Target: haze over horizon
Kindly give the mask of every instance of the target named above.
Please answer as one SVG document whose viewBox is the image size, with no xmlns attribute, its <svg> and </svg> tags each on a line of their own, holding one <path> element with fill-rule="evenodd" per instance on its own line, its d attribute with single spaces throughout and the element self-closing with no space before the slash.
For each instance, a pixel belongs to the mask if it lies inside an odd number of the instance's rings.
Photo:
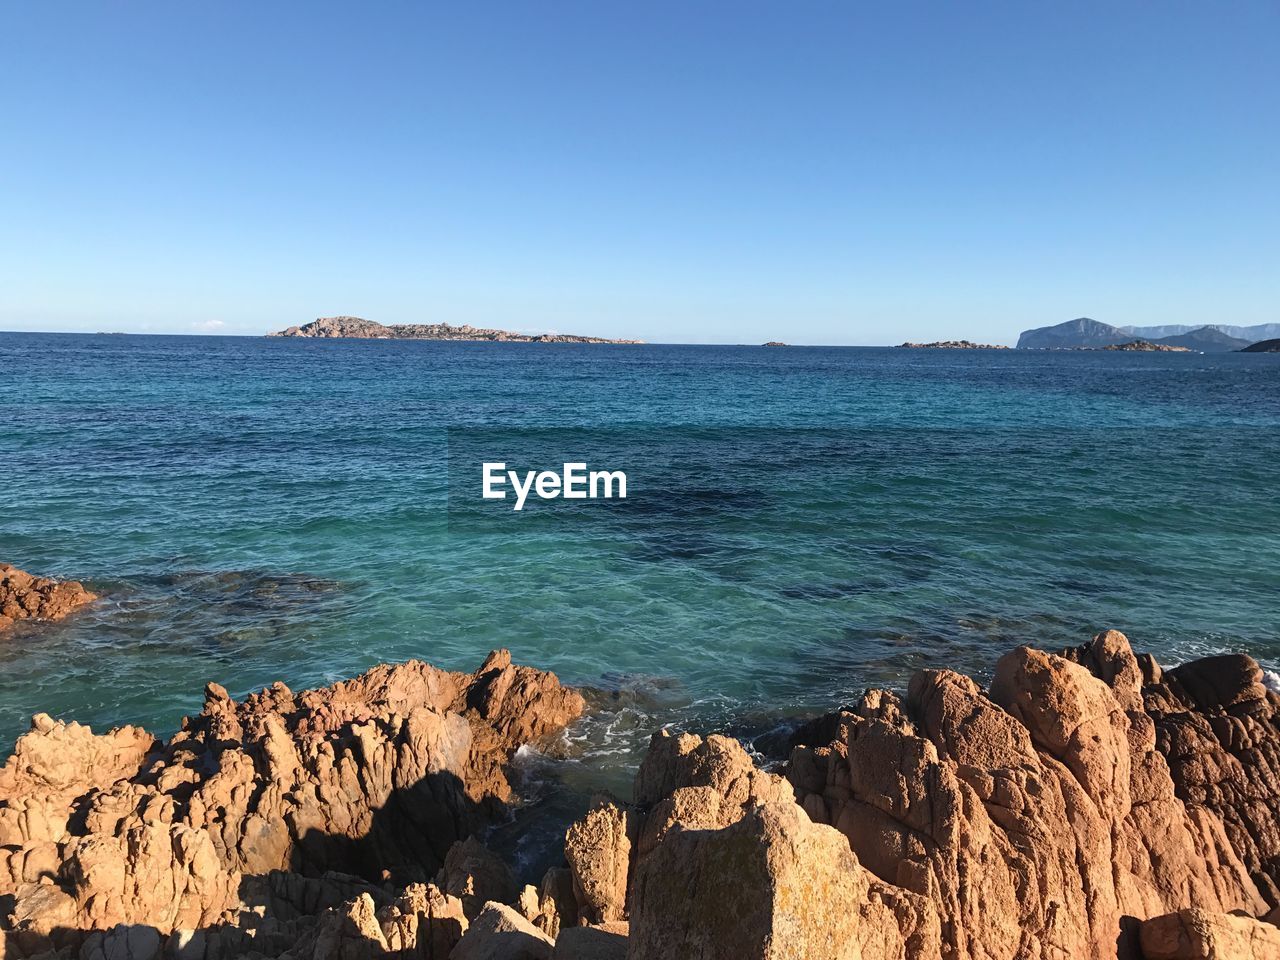
<svg viewBox="0 0 1280 960">
<path fill-rule="evenodd" d="M 1280 7 L 1261 1 L 1218 6 L 1088 2 L 1069 6 L 912 4 L 875 7 L 660 2 L 633 9 L 582 2 L 460 8 L 322 3 L 236 3 L 210 5 L 5 4 L 0 10 L 0 68 L 7 93 L 0 156 L 0 329 L 257 334 L 348 313 L 387 324 L 436 322 L 669 342 L 875 344 L 959 338 L 1012 345 L 1021 331 L 1084 316 L 1117 326 L 1280 322 L 1280 196 L 1274 171 L 1280 132 L 1271 115 L 1280 85 Z"/>
</svg>

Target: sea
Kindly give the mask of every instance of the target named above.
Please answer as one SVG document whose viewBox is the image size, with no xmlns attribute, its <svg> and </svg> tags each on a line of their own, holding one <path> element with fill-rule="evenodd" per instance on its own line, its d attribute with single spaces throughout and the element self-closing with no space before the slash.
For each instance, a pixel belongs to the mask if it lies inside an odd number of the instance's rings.
<svg viewBox="0 0 1280 960">
<path fill-rule="evenodd" d="M 1270 670 L 1280 669 L 1280 355 L 731 346 L 531 344 L 0 333 L 0 559 L 36 573 L 81 580 L 103 599 L 60 624 L 21 624 L 0 639 L 0 744 L 6 753 L 37 711 L 104 729 L 129 722 L 166 735 L 200 707 L 208 680 L 241 695 L 279 680 L 298 690 L 354 675 L 377 663 L 415 658 L 472 671 L 494 647 L 588 689 L 592 711 L 556 744 L 522 752 L 531 803 L 556 815 L 599 788 L 625 794 L 645 744 L 657 728 L 728 732 L 763 754 L 797 720 L 853 701 L 870 685 L 903 690 L 915 670 L 946 667 L 988 679 L 998 657 L 1019 644 L 1061 649 L 1112 626 L 1167 665 L 1222 651 L 1248 651 Z M 482 463 L 558 471 L 570 460 L 628 474 L 626 499 L 534 499 L 522 510 L 482 495 Z"/>
</svg>

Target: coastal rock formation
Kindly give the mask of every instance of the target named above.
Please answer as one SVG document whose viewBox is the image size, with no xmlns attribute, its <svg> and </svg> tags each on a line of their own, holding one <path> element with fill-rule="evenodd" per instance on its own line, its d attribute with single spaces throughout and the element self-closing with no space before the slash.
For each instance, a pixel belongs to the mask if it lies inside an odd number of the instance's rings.
<svg viewBox="0 0 1280 960">
<path fill-rule="evenodd" d="M 121 924 L 147 927 L 163 938 L 184 930 L 206 930 L 226 945 L 245 935 L 245 915 L 275 933 L 282 948 L 298 940 L 299 930 L 280 927 L 364 890 L 376 905 L 392 906 L 382 886 L 422 885 L 441 872 L 442 884 L 468 872 L 476 851 L 453 846 L 503 815 L 512 796 L 506 765 L 518 746 L 561 729 L 583 711 L 583 698 L 544 672 L 512 665 L 508 652 L 496 650 L 474 674 L 450 673 L 417 661 L 376 668 L 354 680 L 296 694 L 280 683 L 237 703 L 216 683 L 208 686 L 204 709 L 165 744 L 132 727 L 95 737 L 86 728 L 38 716 L 0 773 L 0 898 L 11 898 L 4 938 L 10 950 L 79 944 L 90 931 L 107 932 Z M 430 902 L 465 902 L 430 887 L 418 892 Z M 487 879 L 466 889 L 509 891 Z M 405 936 L 410 923 L 379 916 Z M 418 917 L 425 911 L 404 906 L 400 914 Z M 452 912 L 431 907 L 429 916 Z"/>
<path fill-rule="evenodd" d="M 97 597 L 76 581 L 58 581 L 29 574 L 7 563 L 0 563 L 0 633 L 19 620 L 60 620 Z"/>
<path fill-rule="evenodd" d="M 1262 687 L 1258 666 L 1246 657 L 1204 660 L 1162 674 L 1152 658 L 1134 656 L 1124 635 L 1108 630 L 1083 647 L 1055 654 L 1020 647 L 1000 660 L 989 690 L 950 670 L 922 671 L 904 696 L 869 690 L 858 705 L 802 727 L 783 780 L 758 768 L 733 740 L 657 734 L 635 782 L 639 840 L 627 894 L 631 960 L 662 957 L 947 958 L 951 960 L 1253 956 L 1232 952 L 1245 942 L 1267 954 L 1276 928 L 1261 919 L 1274 905 L 1280 758 L 1279 697 Z M 833 891 L 843 910 L 825 900 Z"/>
<path fill-rule="evenodd" d="M 431 340 L 563 343 L 609 343 L 640 344 L 641 340 L 619 340 L 564 334 L 524 334 L 494 329 L 474 327 L 468 324 L 454 326 L 446 323 L 386 325 L 356 317 L 340 316 L 318 319 L 302 326 L 291 326 L 284 330 L 267 334 L 272 337 L 348 338 L 359 339 L 408 339 Z"/>
<path fill-rule="evenodd" d="M 483 910 L 486 903 L 493 901 L 504 903 L 512 902 L 516 896 L 516 882 L 507 865 L 473 836 L 452 845 L 446 856 L 441 877 L 443 891 L 459 899 L 468 918 L 474 918 Z"/>
<path fill-rule="evenodd" d="M 956 958 L 989 957 L 1138 956 L 1133 919 L 1156 916 L 1193 905 L 1214 912 L 1264 913 L 1268 905 L 1213 811 L 1180 801 L 1164 755 L 1157 748 L 1156 724 L 1142 706 L 1142 674 L 1124 636 L 1108 631 L 1070 659 L 1021 647 L 999 661 L 990 691 L 951 671 L 924 671 L 914 677 L 905 700 L 877 693 L 842 717 L 838 734 L 828 745 L 798 747 L 789 770 L 804 803 L 843 832 L 862 863 L 884 881 L 922 895 L 939 914 L 946 953 Z"/>
<path fill-rule="evenodd" d="M 628 957 L 643 958 L 810 960 L 817 957 L 878 959 L 905 955 L 902 943 L 893 944 L 891 953 L 880 948 L 900 938 L 892 913 L 870 896 L 871 876 L 861 867 L 843 837 L 831 828 L 814 824 L 795 803 L 783 801 L 756 807 L 732 824 L 720 829 L 678 829 L 642 862 L 636 877 Z M 726 882 L 726 867 L 734 871 L 733 882 Z"/>
<path fill-rule="evenodd" d="M 935 956 L 940 943 L 936 919 L 922 899 L 884 884 L 860 866 L 846 839 L 830 827 L 814 823 L 796 800 L 795 790 L 785 777 L 759 769 L 738 741 L 718 735 L 706 737 L 658 731 L 635 779 L 633 816 L 637 835 L 625 896 L 630 960 L 669 958 L 785 958 L 856 957 L 864 960 Z M 619 845 L 601 843 L 603 864 L 619 864 Z M 587 818 L 570 828 L 565 853 L 573 848 Z"/>
<path fill-rule="evenodd" d="M 1011 348 L 1005 345 L 998 345 L 977 343 L 966 340 L 948 340 L 926 343 L 904 342 L 899 348 L 912 349 L 979 349 L 1006 350 Z"/>
<path fill-rule="evenodd" d="M 512 798 L 505 763 L 517 745 L 553 732 L 582 712 L 583 701 L 549 674 L 515 666 L 499 651 L 474 674 L 450 674 L 420 663 L 380 667 L 353 681 L 295 695 L 279 684 L 238 703 L 211 686 L 205 709 L 166 744 L 130 727 L 101 737 L 39 716 L 0 775 L 0 958 L 60 950 L 62 956 L 360 958 L 638 960 L 1260 960 L 1280 956 L 1280 701 L 1248 656 L 1213 657 L 1165 670 L 1111 630 L 1080 647 L 1053 653 L 1021 647 L 999 659 L 988 688 L 950 670 L 921 670 L 902 695 L 880 690 L 797 729 L 788 761 L 767 771 L 733 738 L 658 731 L 637 773 L 631 802 L 601 795 L 565 833 L 564 863 L 524 888 L 474 834 Z"/>
<path fill-rule="evenodd" d="M 476 920 L 472 923 L 451 955 L 451 960 L 551 960 L 555 942 L 512 908 L 497 902 L 486 903 Z"/>
<path fill-rule="evenodd" d="M 600 802 L 579 821 L 570 826 L 565 838 L 565 855 L 570 867 L 576 915 L 593 924 L 622 920 L 625 913 L 627 886 L 635 828 L 634 819 L 629 812 L 616 803 L 606 800 Z"/>
<path fill-rule="evenodd" d="M 1195 661 L 1164 672 L 1151 658 L 1143 658 L 1143 709 L 1153 722 L 1157 749 L 1168 765 L 1178 799 L 1190 810 L 1205 810 L 1222 823 L 1230 849 L 1240 857 L 1269 907 L 1280 906 L 1280 697 L 1262 684 L 1262 672 L 1251 658 L 1241 655 L 1222 655 Z"/>
</svg>

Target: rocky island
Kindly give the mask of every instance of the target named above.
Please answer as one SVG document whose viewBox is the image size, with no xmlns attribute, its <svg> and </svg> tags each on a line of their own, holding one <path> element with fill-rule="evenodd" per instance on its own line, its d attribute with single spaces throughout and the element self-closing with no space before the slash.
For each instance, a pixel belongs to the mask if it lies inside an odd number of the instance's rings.
<svg viewBox="0 0 1280 960">
<path fill-rule="evenodd" d="M 906 342 L 898 346 L 903 349 L 977 349 L 1006 350 L 1010 348 L 1005 345 L 997 345 L 976 343 L 966 340 L 949 340 L 924 343 Z"/>
<path fill-rule="evenodd" d="M 524 334 L 465 325 L 454 326 L 446 323 L 386 325 L 356 317 L 339 316 L 318 319 L 302 326 L 295 326 L 266 335 L 272 337 L 346 338 L 355 339 L 394 339 L 549 343 L 639 344 L 645 341 L 611 339 L 563 334 Z"/>
<path fill-rule="evenodd" d="M 562 861 L 541 877 L 524 877 L 484 846 L 485 827 L 510 816 L 518 801 L 509 766 L 517 749 L 552 739 L 585 711 L 585 699 L 548 672 L 516 665 L 499 649 L 472 674 L 447 672 L 417 661 L 376 667 L 357 679 L 298 693 L 279 683 L 237 702 L 214 682 L 206 688 L 203 710 L 166 741 L 133 726 L 102 733 L 38 714 L 0 772 L 0 958 L 424 958 L 428 960 L 1081 960 L 1275 960 L 1280 946 L 1280 699 L 1247 655 L 1215 656 L 1167 670 L 1109 630 L 1080 647 L 1051 653 L 1020 646 L 1000 659 L 987 686 L 947 669 L 920 670 L 903 692 L 876 690 L 794 729 L 788 753 L 766 770 L 733 738 L 661 730 L 654 734 L 629 798 L 600 796 L 565 830 Z"/>
<path fill-rule="evenodd" d="M 1192 352 L 1189 347 L 1158 343 L 1139 339 L 1117 344 L 1113 344 L 1098 348 L 1085 348 L 1089 349 L 1099 349 L 1107 351 L 1146 352 Z"/>
</svg>

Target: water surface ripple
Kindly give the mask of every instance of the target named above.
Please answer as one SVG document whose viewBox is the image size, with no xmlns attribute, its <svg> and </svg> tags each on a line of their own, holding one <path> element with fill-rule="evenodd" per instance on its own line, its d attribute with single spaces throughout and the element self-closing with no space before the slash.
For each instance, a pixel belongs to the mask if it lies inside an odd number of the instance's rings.
<svg viewBox="0 0 1280 960">
<path fill-rule="evenodd" d="M 1248 650 L 1272 667 L 1280 655 L 1280 484 L 1280 357 L 1272 356 L 326 341 L 235 338 L 0 334 L 0 558 L 40 573 L 84 579 L 107 599 L 63 624 L 18 628 L 0 642 L 0 740 L 7 748 L 37 710 L 102 726 L 131 721 L 165 733 L 200 704 L 203 683 L 216 679 L 237 695 L 280 679 L 297 688 L 352 675 L 375 663 L 415 657 L 470 670 L 496 645 L 591 688 L 601 714 L 566 735 L 563 780 L 620 785 L 649 731 L 663 722 L 760 734 L 796 715 L 855 697 L 867 684 L 901 685 L 920 666 L 947 666 L 981 675 L 1012 644 L 1070 645 L 1110 625 L 1169 662 L 1223 649 Z M 568 428 L 610 436 L 708 437 L 683 480 L 672 474 L 625 512 L 594 512 L 549 525 L 476 530 L 449 520 L 447 448 L 453 432 L 494 428 Z"/>
</svg>

